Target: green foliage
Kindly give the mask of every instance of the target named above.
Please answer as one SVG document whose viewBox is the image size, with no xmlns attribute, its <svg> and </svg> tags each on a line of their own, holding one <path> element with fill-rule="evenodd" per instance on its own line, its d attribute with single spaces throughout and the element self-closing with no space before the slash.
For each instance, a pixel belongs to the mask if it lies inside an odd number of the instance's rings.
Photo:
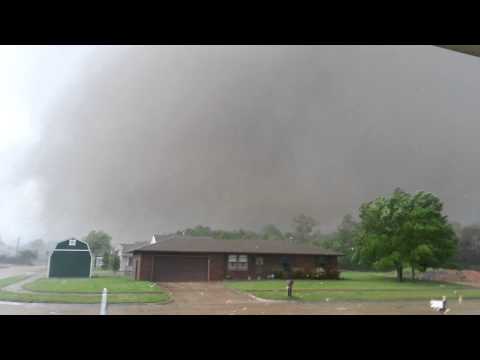
<svg viewBox="0 0 480 360">
<path fill-rule="evenodd" d="M 99 231 L 91 230 L 87 236 L 82 239 L 87 242 L 89 246 L 91 251 L 95 256 L 99 256 L 107 251 L 110 252 L 111 250 L 111 243 L 112 237 L 108 234 L 101 230 Z"/>
<path fill-rule="evenodd" d="M 360 216 L 361 222 L 356 237 L 354 259 L 361 263 L 372 264 L 377 270 L 390 270 L 395 269 L 399 280 L 403 281 L 403 268 L 408 264 L 413 270 L 418 269 L 423 271 L 428 267 L 438 267 L 445 264 L 455 253 L 456 245 L 456 238 L 452 227 L 447 221 L 447 217 L 442 214 L 443 205 L 436 196 L 422 191 L 412 195 L 398 189 L 390 197 L 380 197 L 373 201 L 362 205 L 360 209 Z"/>
<path fill-rule="evenodd" d="M 281 240 L 285 239 L 283 234 L 275 225 L 269 224 L 264 227 L 261 232 L 261 236 L 263 239 L 270 240 Z"/>
<path fill-rule="evenodd" d="M 79 278 L 64 278 L 60 279 L 50 278 L 41 278 L 24 284 L 22 288 L 36 292 L 63 293 L 102 293 L 103 288 L 107 288 L 109 294 L 116 293 L 132 293 L 161 292 L 162 290 L 154 283 L 146 281 L 140 281 L 121 276 L 109 277 Z"/>
<path fill-rule="evenodd" d="M 216 239 L 224 239 L 228 240 L 233 239 L 258 239 L 262 237 L 253 231 L 245 230 L 242 229 L 230 231 L 224 230 L 213 230 L 209 227 L 199 225 L 194 228 L 189 228 L 185 230 L 176 232 L 177 235 L 193 236 L 204 237 L 212 237 Z"/>
<path fill-rule="evenodd" d="M 108 251 L 106 251 L 103 256 L 102 263 L 102 270 L 105 270 L 110 269 L 110 255 Z"/>
<path fill-rule="evenodd" d="M 0 301 L 28 302 L 45 303 L 74 303 L 81 304 L 100 303 L 101 299 L 101 291 L 105 286 L 109 291 L 108 302 L 112 304 L 115 303 L 165 303 L 169 301 L 170 297 L 164 290 L 149 282 L 137 281 L 131 279 L 120 277 L 97 279 L 39 279 L 31 283 L 25 284 L 23 287 L 36 292 L 19 292 L 7 291 L 2 288 L 25 279 L 25 275 L 13 277 L 4 279 L 0 279 Z"/>
<path fill-rule="evenodd" d="M 114 273 L 118 271 L 120 267 L 120 258 L 117 253 L 114 253 L 111 257 L 110 262 L 111 260 L 111 267 Z"/>
<path fill-rule="evenodd" d="M 181 235 L 183 232 L 185 235 L 192 236 L 202 236 L 207 237 L 212 236 L 212 231 L 208 226 L 204 227 L 204 226 L 199 225 L 194 228 L 193 229 L 189 228 L 182 232 L 183 231 L 178 231 L 177 234 Z"/>
<path fill-rule="evenodd" d="M 319 230 L 313 234 L 313 244 L 342 253 L 344 256 L 338 258 L 340 268 L 354 270 L 370 270 L 371 267 L 365 264 L 361 265 L 353 260 L 354 252 L 354 240 L 356 236 L 356 232 L 358 231 L 358 223 L 356 222 L 351 214 L 346 214 L 335 232 L 328 234 L 322 234 Z"/>
<path fill-rule="evenodd" d="M 459 225 L 457 228 L 458 238 L 459 236 L 458 252 L 455 259 L 458 264 L 463 267 L 470 268 L 478 268 L 480 265 L 480 225 L 472 225 L 462 228 Z"/>
<path fill-rule="evenodd" d="M 302 214 L 293 219 L 293 223 L 295 231 L 295 241 L 300 242 L 304 242 L 311 239 L 311 235 L 314 227 L 318 224 L 316 220 L 309 216 Z"/>
</svg>

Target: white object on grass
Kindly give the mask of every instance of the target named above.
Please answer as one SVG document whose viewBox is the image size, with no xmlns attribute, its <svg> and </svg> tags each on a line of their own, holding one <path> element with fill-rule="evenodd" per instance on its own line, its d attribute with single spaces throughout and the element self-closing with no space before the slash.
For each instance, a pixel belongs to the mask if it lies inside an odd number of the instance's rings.
<svg viewBox="0 0 480 360">
<path fill-rule="evenodd" d="M 442 300 L 431 300 L 430 303 L 430 307 L 436 311 L 443 313 L 447 313 L 451 310 L 446 307 L 446 297 L 444 296 L 443 295 Z"/>
<path fill-rule="evenodd" d="M 435 310 L 437 311 L 441 311 L 439 310 L 443 309 L 443 301 L 441 300 L 431 300 L 430 303 L 430 307 Z"/>
<path fill-rule="evenodd" d="M 107 290 L 108 289 L 104 288 L 102 294 L 101 306 L 100 311 L 100 315 L 107 315 Z"/>
</svg>

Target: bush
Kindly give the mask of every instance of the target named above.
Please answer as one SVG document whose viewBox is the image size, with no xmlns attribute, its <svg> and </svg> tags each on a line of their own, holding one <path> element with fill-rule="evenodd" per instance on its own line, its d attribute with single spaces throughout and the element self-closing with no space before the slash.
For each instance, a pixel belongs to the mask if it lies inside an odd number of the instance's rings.
<svg viewBox="0 0 480 360">
<path fill-rule="evenodd" d="M 285 279 L 287 276 L 287 274 L 283 271 L 274 271 L 273 274 L 275 279 Z"/>
<path fill-rule="evenodd" d="M 110 267 L 111 266 L 110 261 L 110 254 L 107 252 L 105 252 L 103 256 L 102 263 L 102 270 L 108 270 Z"/>
<path fill-rule="evenodd" d="M 111 260 L 111 266 L 114 273 L 118 271 L 120 267 L 120 258 L 117 254 L 113 254 Z"/>
<path fill-rule="evenodd" d="M 293 275 L 294 280 L 295 279 L 303 279 L 305 277 L 305 273 L 301 270 L 295 270 L 292 275 Z"/>
</svg>

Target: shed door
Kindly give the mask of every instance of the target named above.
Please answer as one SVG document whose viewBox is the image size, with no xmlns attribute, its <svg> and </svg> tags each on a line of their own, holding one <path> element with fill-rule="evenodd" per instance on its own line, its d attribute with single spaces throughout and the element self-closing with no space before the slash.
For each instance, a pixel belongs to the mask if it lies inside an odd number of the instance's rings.
<svg viewBox="0 0 480 360">
<path fill-rule="evenodd" d="M 154 281 L 161 282 L 183 282 L 204 281 L 208 281 L 208 257 L 187 256 L 177 255 L 165 256 L 155 256 L 154 267 Z"/>
<path fill-rule="evenodd" d="M 90 277 L 91 268 L 91 256 L 89 251 L 62 251 L 56 250 L 51 254 L 50 262 L 49 277 Z"/>
</svg>

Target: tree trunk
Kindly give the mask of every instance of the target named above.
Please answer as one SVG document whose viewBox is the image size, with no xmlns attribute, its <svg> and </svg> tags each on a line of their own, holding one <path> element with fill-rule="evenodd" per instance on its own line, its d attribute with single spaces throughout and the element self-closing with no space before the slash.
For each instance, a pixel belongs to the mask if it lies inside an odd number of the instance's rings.
<svg viewBox="0 0 480 360">
<path fill-rule="evenodd" d="M 415 280 L 415 269 L 413 265 L 411 269 L 412 273 L 412 280 Z"/>
<path fill-rule="evenodd" d="M 403 282 L 403 267 L 399 266 L 397 268 L 397 277 L 398 281 Z"/>
</svg>

